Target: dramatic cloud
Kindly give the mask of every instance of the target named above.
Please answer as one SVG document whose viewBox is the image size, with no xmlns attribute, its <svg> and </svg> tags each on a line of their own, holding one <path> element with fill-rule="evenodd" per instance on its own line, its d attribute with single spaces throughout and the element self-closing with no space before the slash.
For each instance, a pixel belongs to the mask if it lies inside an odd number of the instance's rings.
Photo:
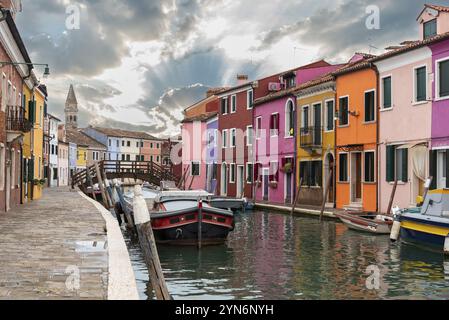
<svg viewBox="0 0 449 320">
<path fill-rule="evenodd" d="M 156 135 L 172 135 L 178 132 L 183 109 L 204 97 L 207 88 L 234 85 L 236 74 L 247 74 L 253 79 L 323 58 L 335 63 L 345 61 L 356 51 L 382 53 L 385 47 L 406 40 L 416 39 L 418 34 L 415 18 L 421 10 L 425 0 L 322 0 L 270 1 L 248 0 L 125 0 L 23 0 L 23 12 L 18 15 L 17 23 L 33 61 L 51 64 L 52 77 L 47 82 L 50 94 L 49 109 L 63 119 L 64 104 L 69 84 L 74 83 L 80 104 L 80 120 L 82 125 L 94 124 L 147 131 Z M 371 5 L 379 6 L 381 30 L 370 30 L 364 25 L 367 17 L 366 8 Z M 77 5 L 80 9 L 80 30 L 66 30 L 67 5 Z M 444 4 L 448 1 L 437 0 L 433 3 Z"/>
</svg>

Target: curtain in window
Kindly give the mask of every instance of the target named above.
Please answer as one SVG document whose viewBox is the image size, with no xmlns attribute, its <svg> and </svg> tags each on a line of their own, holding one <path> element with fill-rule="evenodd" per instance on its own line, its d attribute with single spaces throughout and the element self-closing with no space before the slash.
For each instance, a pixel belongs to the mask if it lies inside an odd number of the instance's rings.
<svg viewBox="0 0 449 320">
<path fill-rule="evenodd" d="M 427 151 L 427 147 L 423 145 L 418 145 L 411 148 L 410 151 L 411 160 L 413 168 L 413 172 L 416 177 L 423 182 L 427 181 L 426 180 L 426 163 Z"/>
</svg>

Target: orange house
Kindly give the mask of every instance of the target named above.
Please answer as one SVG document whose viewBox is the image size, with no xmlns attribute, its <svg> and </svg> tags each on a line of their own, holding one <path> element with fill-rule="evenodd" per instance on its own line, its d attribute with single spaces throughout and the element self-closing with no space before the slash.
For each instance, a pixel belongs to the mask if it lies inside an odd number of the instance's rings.
<svg viewBox="0 0 449 320">
<path fill-rule="evenodd" d="M 354 62 L 336 72 L 336 95 L 338 115 L 336 134 L 337 176 L 336 201 L 338 209 L 345 209 L 353 211 L 377 212 L 377 183 L 378 179 L 377 172 L 377 140 L 378 132 L 377 125 L 378 77 L 377 70 L 369 60 L 362 59 L 361 61 Z"/>
</svg>

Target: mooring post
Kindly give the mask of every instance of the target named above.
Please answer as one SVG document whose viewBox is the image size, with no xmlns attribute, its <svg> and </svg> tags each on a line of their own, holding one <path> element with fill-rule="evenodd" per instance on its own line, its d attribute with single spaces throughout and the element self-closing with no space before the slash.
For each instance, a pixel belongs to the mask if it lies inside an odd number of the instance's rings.
<svg viewBox="0 0 449 320">
<path fill-rule="evenodd" d="M 154 290 L 158 300 L 171 300 L 171 297 L 168 291 L 160 262 L 152 228 L 150 214 L 146 203 L 142 193 L 142 189 L 140 185 L 136 185 L 134 189 L 133 209 L 135 222 L 140 245 L 142 250 L 149 273 L 150 281 Z"/>
<path fill-rule="evenodd" d="M 109 209 L 108 205 L 108 201 L 103 182 L 101 174 L 100 169 L 97 162 L 95 164 L 95 169 L 98 181 L 98 183 L 102 196 L 103 204 L 105 207 L 105 208 Z"/>
<path fill-rule="evenodd" d="M 114 203 L 112 199 L 112 192 L 109 180 L 107 179 L 104 180 L 107 196 L 107 198 L 109 205 L 111 208 L 114 207 Z"/>
<path fill-rule="evenodd" d="M 327 198 L 329 193 L 333 177 L 333 168 L 331 168 L 329 172 L 329 176 L 327 181 L 326 184 L 325 189 L 324 196 L 320 213 L 320 220 L 322 223 L 326 202 L 327 202 Z"/>
<path fill-rule="evenodd" d="M 297 204 L 299 200 L 300 193 L 303 180 L 301 177 L 297 192 L 292 208 L 291 213 L 291 215 L 293 215 L 295 211 Z"/>
<path fill-rule="evenodd" d="M 198 204 L 198 234 L 197 238 L 198 242 L 198 249 L 201 249 L 202 245 L 202 224 L 203 216 L 202 212 L 203 208 L 203 203 L 201 199 L 199 199 Z"/>
</svg>

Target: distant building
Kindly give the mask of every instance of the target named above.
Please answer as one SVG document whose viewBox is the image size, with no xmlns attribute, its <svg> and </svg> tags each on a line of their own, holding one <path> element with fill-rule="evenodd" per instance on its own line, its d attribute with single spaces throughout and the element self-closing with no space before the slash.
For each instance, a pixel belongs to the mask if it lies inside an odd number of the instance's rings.
<svg viewBox="0 0 449 320">
<path fill-rule="evenodd" d="M 49 149 L 49 160 L 47 169 L 48 185 L 50 187 L 58 187 L 58 151 L 59 146 L 58 133 L 58 127 L 61 120 L 50 114 L 47 114 L 48 119 L 48 123 Z"/>
<path fill-rule="evenodd" d="M 69 90 L 65 105 L 65 119 L 66 127 L 70 129 L 77 129 L 78 127 L 78 104 L 73 86 L 71 84 Z"/>
</svg>

